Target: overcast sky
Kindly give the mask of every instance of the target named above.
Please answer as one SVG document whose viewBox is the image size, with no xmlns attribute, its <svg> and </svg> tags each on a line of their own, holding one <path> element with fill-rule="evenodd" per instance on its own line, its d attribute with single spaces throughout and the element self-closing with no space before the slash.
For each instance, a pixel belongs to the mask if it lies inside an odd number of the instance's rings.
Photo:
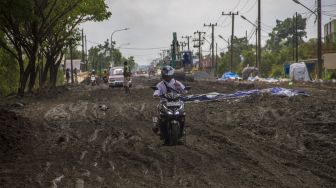
<svg viewBox="0 0 336 188">
<path fill-rule="evenodd" d="M 91 23 L 86 23 L 82 26 L 87 37 L 88 43 L 88 48 L 104 41 L 110 37 L 112 32 L 129 26 L 130 30 L 114 33 L 113 40 L 117 42 L 116 47 L 121 47 L 120 49 L 124 56 L 134 56 L 137 63 L 142 65 L 148 64 L 154 59 L 159 57 L 160 50 L 164 48 L 169 48 L 172 40 L 172 33 L 177 31 L 178 40 L 182 41 L 182 36 L 189 35 L 194 36 L 194 32 L 198 30 L 206 32 L 206 39 L 211 42 L 211 29 L 208 27 L 204 27 L 204 24 L 219 23 L 215 30 L 216 41 L 220 51 L 226 50 L 226 44 L 222 39 L 218 38 L 218 33 L 225 38 L 231 37 L 231 17 L 227 16 L 221 16 L 221 13 L 239 12 L 239 16 L 235 16 L 235 36 L 240 37 L 244 37 L 247 30 L 248 36 L 252 35 L 253 27 L 251 24 L 240 18 L 241 14 L 253 22 L 257 19 L 257 0 L 106 0 L 109 8 L 113 15 L 109 20 L 103 22 Z M 310 14 L 306 9 L 295 3 L 291 0 L 261 0 L 262 41 L 264 42 L 268 39 L 268 34 L 275 25 L 277 19 L 282 20 L 288 17 L 292 17 L 296 11 L 304 16 L 309 18 L 307 28 L 308 38 L 316 37 L 316 32 L 315 16 Z M 322 8 L 324 12 L 323 19 L 323 24 L 336 17 L 336 0 L 322 0 Z M 305 5 L 314 11 L 315 8 L 315 0 L 299 0 Z M 209 45 L 206 41 L 203 47 L 206 55 L 209 50 Z M 255 43 L 255 38 L 253 35 L 249 43 Z M 129 43 L 131 45 L 123 45 Z"/>
</svg>

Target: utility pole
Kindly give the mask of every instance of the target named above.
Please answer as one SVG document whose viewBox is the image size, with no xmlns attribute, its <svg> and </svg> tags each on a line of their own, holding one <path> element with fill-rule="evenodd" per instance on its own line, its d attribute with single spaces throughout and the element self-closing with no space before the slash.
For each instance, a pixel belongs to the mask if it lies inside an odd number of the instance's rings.
<svg viewBox="0 0 336 188">
<path fill-rule="evenodd" d="M 295 61 L 295 38 L 296 34 L 295 27 L 295 18 L 293 15 L 292 22 L 292 26 L 293 24 L 292 29 L 293 34 L 292 43 L 292 51 L 293 61 Z"/>
<path fill-rule="evenodd" d="M 217 26 L 217 23 L 213 24 L 210 23 L 209 25 L 204 24 L 205 27 L 211 27 L 212 29 L 212 41 L 211 45 L 212 47 L 212 55 L 211 62 L 212 60 L 211 65 L 212 71 L 213 71 L 215 64 L 215 55 L 214 50 L 215 52 L 214 45 L 215 45 L 214 42 L 214 27 Z"/>
<path fill-rule="evenodd" d="M 321 19 L 321 0 L 317 0 L 317 13 L 314 11 L 310 9 L 306 6 L 297 0 L 292 0 L 296 3 L 302 6 L 308 10 L 312 13 L 315 14 L 318 22 L 317 31 L 317 44 L 318 42 L 317 51 L 317 75 L 318 79 L 321 79 L 322 77 L 322 41 L 321 34 L 322 30 Z"/>
<path fill-rule="evenodd" d="M 84 32 L 82 28 L 82 33 L 81 37 L 82 39 L 82 61 L 83 65 L 85 65 L 85 61 L 84 50 Z M 85 66 L 80 68 L 83 70 L 85 69 Z"/>
<path fill-rule="evenodd" d="M 321 34 L 322 30 L 321 21 L 321 0 L 317 0 L 317 15 L 318 19 L 317 17 L 318 23 L 318 74 L 317 72 L 318 79 L 321 79 L 322 77 L 322 43 Z"/>
<path fill-rule="evenodd" d="M 214 73 L 216 73 L 213 75 L 216 75 L 218 68 L 218 45 L 216 42 L 216 62 L 215 69 Z"/>
<path fill-rule="evenodd" d="M 232 16 L 232 28 L 231 43 L 231 59 L 230 66 L 230 70 L 232 73 L 233 65 L 233 43 L 234 39 L 233 41 L 234 37 L 234 19 L 235 15 L 236 15 L 240 14 L 238 12 L 234 13 L 233 12 L 229 12 L 229 14 L 225 14 L 223 11 L 222 15 L 227 16 Z"/>
<path fill-rule="evenodd" d="M 247 35 L 247 29 L 245 34 L 246 44 L 246 49 L 248 46 L 248 35 L 247 37 L 248 33 Z"/>
<path fill-rule="evenodd" d="M 255 31 L 256 39 L 256 45 L 255 49 L 256 51 L 256 62 L 255 66 L 258 67 L 258 29 L 257 27 Z"/>
<path fill-rule="evenodd" d="M 199 51 L 199 67 L 200 69 L 204 68 L 202 66 L 202 51 L 201 47 L 203 42 L 202 38 L 202 34 L 205 34 L 205 32 L 196 31 L 195 33 L 194 31 L 194 34 L 198 34 L 198 39 L 193 40 L 198 43 L 195 44 L 199 44 L 194 46 L 194 47 L 198 47 Z"/>
<path fill-rule="evenodd" d="M 163 63 L 164 61 L 164 52 L 160 53 L 160 55 Z"/>
<path fill-rule="evenodd" d="M 296 50 L 296 62 L 298 62 L 298 44 L 299 46 L 298 41 L 298 14 L 296 11 L 295 20 L 295 36 Z"/>
<path fill-rule="evenodd" d="M 258 30 L 258 55 L 257 54 L 258 60 L 257 67 L 260 72 L 261 56 L 261 0 L 258 0 L 258 28 L 257 26 Z"/>
<path fill-rule="evenodd" d="M 186 38 L 187 39 L 188 51 L 190 51 L 190 38 L 193 36 L 182 36 L 182 38 Z"/>
<path fill-rule="evenodd" d="M 85 34 L 85 59 L 86 71 L 88 71 L 89 70 L 88 65 L 88 57 L 87 44 L 87 37 Z"/>
<path fill-rule="evenodd" d="M 187 45 L 187 43 L 183 42 L 181 42 L 181 47 L 183 52 L 184 51 L 184 47 L 188 46 Z"/>
<path fill-rule="evenodd" d="M 71 38 L 70 41 L 70 55 L 71 67 L 71 71 L 70 69 L 71 73 L 71 83 L 73 84 L 74 83 L 73 72 L 73 56 L 72 51 L 73 45 L 72 47 L 73 43 L 73 40 L 75 40 Z"/>
</svg>

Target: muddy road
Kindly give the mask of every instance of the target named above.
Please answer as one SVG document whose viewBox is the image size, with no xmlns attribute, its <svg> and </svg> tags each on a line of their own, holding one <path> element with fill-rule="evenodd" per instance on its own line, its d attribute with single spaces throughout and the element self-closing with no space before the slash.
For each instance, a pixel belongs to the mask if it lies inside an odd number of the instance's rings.
<svg viewBox="0 0 336 188">
<path fill-rule="evenodd" d="M 22 100 L 8 98 L 1 101 L 0 125 L 0 187 L 74 187 L 78 188 L 97 187 L 245 187 L 336 187 L 336 86 L 331 84 L 327 85 L 315 84 L 296 84 L 291 87 L 303 89 L 311 96 L 283 97 L 264 94 L 240 99 L 227 100 L 218 102 L 192 103 L 186 104 L 187 144 L 176 146 L 163 146 L 161 141 L 151 132 L 152 116 L 156 116 L 156 106 L 158 101 L 153 100 L 151 90 L 147 87 L 157 82 L 154 80 L 136 79 L 130 95 L 126 96 L 121 89 L 112 89 L 102 84 L 96 87 L 84 85 L 65 87 L 51 97 L 28 97 Z M 193 82 L 187 84 L 192 86 L 191 93 L 223 92 L 230 93 L 241 90 L 279 86 L 261 83 L 241 83 Z M 106 105 L 109 109 L 104 109 L 101 105 Z"/>
</svg>

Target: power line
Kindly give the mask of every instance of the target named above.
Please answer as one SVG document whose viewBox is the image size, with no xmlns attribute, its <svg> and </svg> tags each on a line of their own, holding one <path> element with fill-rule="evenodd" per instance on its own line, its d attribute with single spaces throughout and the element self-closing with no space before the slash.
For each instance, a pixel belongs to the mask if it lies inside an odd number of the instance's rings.
<svg viewBox="0 0 336 188">
<path fill-rule="evenodd" d="M 258 0 L 255 0 L 254 4 L 245 12 L 242 12 L 242 14 L 245 14 L 250 12 L 256 5 Z"/>
<path fill-rule="evenodd" d="M 233 11 L 235 11 L 237 9 L 241 2 L 241 0 L 239 0 L 235 7 L 234 7 Z"/>
<path fill-rule="evenodd" d="M 336 14 L 322 13 L 324 15 L 331 17 L 336 17 Z"/>
<path fill-rule="evenodd" d="M 92 44 L 100 45 L 100 43 L 95 42 L 88 40 L 86 41 Z"/>
<path fill-rule="evenodd" d="M 217 25 L 224 27 L 225 27 L 232 24 L 231 23 L 231 22 L 225 25 L 223 25 L 228 19 L 228 17 L 225 17 L 222 23 Z M 240 4 L 241 0 L 239 0 L 234 9 L 233 8 L 233 13 L 235 11 L 239 4 Z M 220 16 L 221 18 L 221 15 Z"/>
<path fill-rule="evenodd" d="M 221 26 L 223 28 L 227 27 L 227 26 L 231 25 L 231 21 L 226 24 L 224 25 L 218 25 Z M 226 19 L 228 18 L 227 16 Z"/>
<path fill-rule="evenodd" d="M 246 2 L 243 6 L 239 11 L 240 12 L 244 10 L 250 1 L 248 0 L 246 0 Z"/>
<path fill-rule="evenodd" d="M 322 7 L 325 7 L 336 6 L 336 4 L 331 4 L 327 5 L 323 5 Z"/>
<path fill-rule="evenodd" d="M 151 48 L 121 48 L 119 49 L 132 50 L 155 50 L 166 49 L 170 49 L 167 47 L 155 47 Z"/>
<path fill-rule="evenodd" d="M 252 28 L 252 31 L 250 33 L 248 39 L 249 37 L 248 42 L 252 39 L 252 38 L 256 31 L 255 28 Z"/>
<path fill-rule="evenodd" d="M 336 11 L 336 9 L 331 9 L 333 10 L 321 11 L 324 13 L 335 13 Z"/>
<path fill-rule="evenodd" d="M 261 23 L 262 25 L 266 27 L 271 29 L 272 31 L 273 27 L 266 24 L 262 22 Z"/>
<path fill-rule="evenodd" d="M 146 56 L 150 56 L 155 55 L 158 53 L 144 54 L 135 54 L 123 53 L 129 56 L 139 57 Z"/>
</svg>

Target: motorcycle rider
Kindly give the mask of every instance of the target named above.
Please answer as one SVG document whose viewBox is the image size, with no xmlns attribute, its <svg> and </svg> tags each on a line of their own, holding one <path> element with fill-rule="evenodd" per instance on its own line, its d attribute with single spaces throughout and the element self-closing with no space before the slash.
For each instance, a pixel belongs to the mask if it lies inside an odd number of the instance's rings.
<svg viewBox="0 0 336 188">
<path fill-rule="evenodd" d="M 91 77 L 95 77 L 96 78 L 96 76 L 95 69 L 92 69 L 92 70 L 89 76 L 90 76 L 90 78 L 91 80 Z M 93 82 L 92 80 L 90 81 L 95 83 L 93 84 L 97 84 L 97 80 L 95 79 Z"/>
<path fill-rule="evenodd" d="M 106 84 L 108 81 L 108 75 L 109 77 L 107 70 L 108 69 L 104 69 L 103 74 L 103 79 Z"/>
<path fill-rule="evenodd" d="M 90 76 L 93 75 L 95 76 L 95 69 L 92 69 Z"/>
<path fill-rule="evenodd" d="M 186 93 L 185 86 L 180 82 L 174 79 L 174 69 L 170 66 L 164 66 L 161 71 L 162 81 L 157 84 L 156 86 L 157 90 L 155 90 L 153 96 L 156 98 L 164 96 L 166 93 L 173 92 L 182 93 Z M 154 125 L 152 129 L 155 134 L 159 134 L 160 126 L 160 120 L 161 122 L 160 115 L 157 119 L 157 121 Z M 160 111 L 161 107 L 161 102 L 158 106 L 158 111 Z M 184 128 L 184 125 L 181 126 L 181 132 Z"/>
</svg>

